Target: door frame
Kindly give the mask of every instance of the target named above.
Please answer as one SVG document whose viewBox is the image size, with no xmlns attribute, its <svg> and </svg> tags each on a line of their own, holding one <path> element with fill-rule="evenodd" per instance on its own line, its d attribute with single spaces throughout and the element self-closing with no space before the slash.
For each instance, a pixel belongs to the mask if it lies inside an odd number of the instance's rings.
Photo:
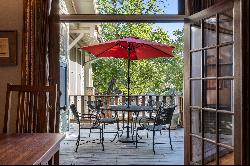
<svg viewBox="0 0 250 166">
<path fill-rule="evenodd" d="M 237 153 L 240 154 L 235 157 L 235 163 L 243 164 L 247 162 L 249 163 L 249 147 L 242 146 L 242 142 L 249 141 L 249 121 L 248 123 L 249 117 L 249 67 L 246 65 L 250 62 L 243 60 L 249 60 L 249 36 L 245 43 L 239 38 L 237 39 L 239 51 L 240 59 L 239 64 L 243 64 L 242 68 L 238 70 L 240 81 L 236 84 L 239 85 L 239 93 L 243 95 L 236 98 L 241 104 L 240 108 L 242 112 L 239 116 L 239 119 L 242 120 L 240 125 L 237 127 L 240 133 L 239 138 L 240 136 L 239 143 L 240 147 Z M 249 6 L 249 0 L 235 0 L 234 3 L 239 10 L 237 10 L 238 15 L 242 16 L 236 20 L 239 24 L 240 28 L 237 29 L 237 34 L 241 36 L 245 35 L 248 36 L 249 32 L 249 23 L 242 21 L 242 17 L 246 16 L 249 20 L 249 12 L 248 14 Z M 189 74 L 189 68 L 186 67 L 190 64 L 186 62 L 184 66 L 184 71 L 188 72 L 184 76 L 184 109 L 187 110 L 186 107 L 187 100 L 191 99 L 189 98 L 187 91 L 187 85 L 190 85 L 185 83 L 187 78 L 187 74 Z M 55 15 L 56 19 L 51 19 L 50 21 L 52 32 L 59 32 L 59 23 L 63 22 L 61 15 Z M 56 47 L 51 49 L 54 55 L 55 54 L 54 59 L 59 59 L 59 53 L 58 48 L 59 38 L 52 38 L 51 44 Z M 59 83 L 59 71 L 56 66 L 60 66 L 58 64 L 52 67 L 52 72 L 55 77 L 53 81 Z M 189 31 L 187 25 L 184 25 L 184 43 L 189 43 L 188 35 L 186 35 Z M 189 149 L 189 144 L 186 144 L 187 140 L 185 138 L 184 146 L 185 154 L 187 149 Z M 186 16 L 188 13 L 188 4 L 189 0 L 185 0 Z M 184 62 L 186 57 L 187 45 L 184 45 Z M 132 21 L 125 18 L 127 16 L 123 16 L 118 19 L 123 19 L 127 21 Z M 189 163 L 187 159 L 188 155 L 184 157 L 185 164 Z M 216 5 L 202 11 L 204 12 L 216 7 Z M 160 22 L 170 22 L 163 20 L 159 21 L 156 17 L 151 21 L 157 20 Z M 185 119 L 184 123 L 186 128 L 187 128 L 189 124 Z M 188 118 L 188 115 L 185 110 L 184 119 Z M 176 20 L 182 19 L 182 15 Z M 59 1 L 55 0 L 58 5 Z M 56 25 L 56 29 L 52 28 Z M 242 89 L 246 89 L 245 93 Z M 105 16 L 100 20 L 105 19 Z M 172 22 L 175 19 L 171 18 Z M 57 10 L 55 13 L 59 13 Z M 89 21 L 86 18 L 85 21 Z M 243 33 L 241 30 L 243 27 Z M 185 130 L 185 136 L 187 131 Z M 221 8 L 216 8 L 219 10 Z M 242 81 L 242 76 L 244 78 Z"/>
<path fill-rule="evenodd" d="M 242 110 L 242 53 L 242 33 L 241 28 L 242 30 L 241 13 L 241 0 L 223 0 L 208 8 L 201 11 L 190 16 L 185 19 L 184 32 L 184 77 L 184 127 L 185 125 L 184 132 L 184 164 L 186 165 L 191 164 L 191 143 L 190 136 L 191 132 L 190 129 L 191 125 L 190 106 L 190 101 L 191 97 L 190 90 L 190 42 L 191 32 L 190 30 L 191 22 L 199 20 L 203 18 L 206 18 L 231 8 L 234 7 L 234 20 L 233 25 L 238 28 L 234 28 L 234 71 L 234 92 L 233 94 L 234 98 L 233 102 L 234 114 L 234 137 L 233 135 L 234 143 L 234 164 L 242 164 L 243 161 L 242 156 L 243 148 L 242 133 L 243 135 L 242 129 L 243 125 L 242 120 L 243 120 L 242 115 L 243 115 Z"/>
</svg>

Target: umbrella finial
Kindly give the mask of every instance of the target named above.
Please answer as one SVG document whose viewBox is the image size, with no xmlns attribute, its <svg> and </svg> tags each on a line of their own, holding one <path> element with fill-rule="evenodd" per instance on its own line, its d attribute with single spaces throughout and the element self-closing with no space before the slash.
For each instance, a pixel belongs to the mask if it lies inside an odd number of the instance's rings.
<svg viewBox="0 0 250 166">
<path fill-rule="evenodd" d="M 120 34 L 116 33 L 115 35 L 116 39 L 120 39 L 121 35 L 120 37 Z"/>
</svg>

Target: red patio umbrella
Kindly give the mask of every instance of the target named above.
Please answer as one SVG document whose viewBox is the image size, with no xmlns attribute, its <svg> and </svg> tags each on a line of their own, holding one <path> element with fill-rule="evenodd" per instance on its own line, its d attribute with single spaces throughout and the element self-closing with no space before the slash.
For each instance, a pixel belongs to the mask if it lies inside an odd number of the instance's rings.
<svg viewBox="0 0 250 166">
<path fill-rule="evenodd" d="M 123 38 L 115 40 L 113 40 L 93 45 L 85 46 L 84 46 L 80 48 L 92 54 L 97 57 L 104 57 L 123 58 L 128 59 L 128 108 L 129 106 L 129 100 L 130 96 L 129 92 L 130 80 L 130 60 L 134 60 L 145 59 L 163 57 L 173 57 L 173 53 L 172 52 L 175 47 L 164 44 L 148 41 L 133 37 L 126 37 L 128 38 Z"/>
</svg>

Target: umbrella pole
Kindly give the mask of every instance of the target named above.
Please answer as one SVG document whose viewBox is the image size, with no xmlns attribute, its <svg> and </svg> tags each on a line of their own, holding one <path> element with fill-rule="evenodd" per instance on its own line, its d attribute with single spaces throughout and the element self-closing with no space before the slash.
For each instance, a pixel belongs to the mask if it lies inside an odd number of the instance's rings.
<svg viewBox="0 0 250 166">
<path fill-rule="evenodd" d="M 127 73 L 128 77 L 128 86 L 127 84 L 128 88 L 127 91 L 128 89 L 128 103 L 127 108 L 129 108 L 130 104 L 130 91 L 129 93 L 130 85 L 130 44 L 129 42 L 128 49 L 128 75 Z M 128 114 L 127 127 L 127 138 L 129 138 L 129 125 L 130 113 L 128 110 Z"/>
<path fill-rule="evenodd" d="M 128 93 L 128 103 L 127 108 L 129 108 L 130 104 L 130 44 L 129 42 L 128 53 L 128 75 L 127 73 L 128 77 L 128 83 L 127 87 Z"/>
</svg>

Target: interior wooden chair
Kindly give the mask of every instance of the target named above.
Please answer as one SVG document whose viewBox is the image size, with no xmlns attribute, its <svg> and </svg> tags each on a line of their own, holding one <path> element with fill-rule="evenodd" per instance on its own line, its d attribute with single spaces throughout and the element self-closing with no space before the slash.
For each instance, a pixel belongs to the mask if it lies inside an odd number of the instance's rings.
<svg viewBox="0 0 250 166">
<path fill-rule="evenodd" d="M 59 133 L 59 112 L 55 110 L 57 110 L 57 84 L 48 86 L 44 86 L 38 85 L 40 86 L 22 85 L 15 85 L 7 84 L 6 100 L 5 109 L 4 122 L 3 133 L 10 133 L 14 132 L 9 129 L 16 127 L 15 131 L 16 133 Z M 54 163 L 59 163 L 59 151 L 57 151 L 53 157 L 48 161 L 49 166 Z"/>
<path fill-rule="evenodd" d="M 57 99 L 57 85 L 43 86 L 19 85 L 15 85 L 7 84 L 5 111 L 4 122 L 3 133 L 9 133 L 9 126 L 15 123 L 16 127 L 16 133 L 59 133 L 59 113 L 56 109 Z"/>
</svg>

